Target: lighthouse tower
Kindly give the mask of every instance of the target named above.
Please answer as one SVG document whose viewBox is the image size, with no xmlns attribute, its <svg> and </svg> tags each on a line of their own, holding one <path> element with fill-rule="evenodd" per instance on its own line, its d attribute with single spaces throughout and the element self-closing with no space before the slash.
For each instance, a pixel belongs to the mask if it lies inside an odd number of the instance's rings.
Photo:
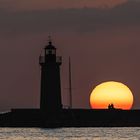
<svg viewBox="0 0 140 140">
<path fill-rule="evenodd" d="M 52 45 L 52 41 L 50 39 L 48 43 L 48 44 L 44 49 L 44 55 L 42 56 L 40 56 L 39 61 L 41 68 L 41 90 L 40 105 L 40 109 L 45 113 L 54 113 L 60 111 L 62 109 L 61 96 L 61 92 L 60 75 L 60 66 L 62 62 L 62 60 L 60 56 L 56 56 L 56 48 Z"/>
</svg>

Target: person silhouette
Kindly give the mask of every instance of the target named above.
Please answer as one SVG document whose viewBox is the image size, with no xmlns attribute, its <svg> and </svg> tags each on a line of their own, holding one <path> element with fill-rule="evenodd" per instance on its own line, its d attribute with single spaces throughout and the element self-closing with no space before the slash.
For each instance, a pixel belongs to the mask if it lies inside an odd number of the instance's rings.
<svg viewBox="0 0 140 140">
<path fill-rule="evenodd" d="M 108 109 L 114 109 L 114 104 L 112 103 L 108 105 Z"/>
<path fill-rule="evenodd" d="M 109 103 L 108 108 L 109 109 L 111 109 L 111 105 Z"/>
<path fill-rule="evenodd" d="M 111 109 L 114 109 L 114 104 L 109 105 L 111 106 Z"/>
</svg>

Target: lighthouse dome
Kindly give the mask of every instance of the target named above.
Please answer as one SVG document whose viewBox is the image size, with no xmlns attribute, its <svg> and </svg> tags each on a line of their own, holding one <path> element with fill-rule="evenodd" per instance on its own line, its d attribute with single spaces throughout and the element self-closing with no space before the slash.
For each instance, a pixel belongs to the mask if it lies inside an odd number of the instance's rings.
<svg viewBox="0 0 140 140">
<path fill-rule="evenodd" d="M 47 42 L 50 43 L 44 48 L 47 49 L 56 49 L 55 46 L 53 46 L 51 41 Z"/>
</svg>

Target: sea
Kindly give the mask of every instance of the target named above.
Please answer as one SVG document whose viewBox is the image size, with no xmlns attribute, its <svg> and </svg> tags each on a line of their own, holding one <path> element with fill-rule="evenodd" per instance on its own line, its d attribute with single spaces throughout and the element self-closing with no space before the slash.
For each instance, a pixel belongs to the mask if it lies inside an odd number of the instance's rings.
<svg viewBox="0 0 140 140">
<path fill-rule="evenodd" d="M 100 128 L 58 128 L 54 129 L 34 128 L 0 128 L 0 140 L 140 140 L 140 127 L 130 127 L 124 128 L 126 127 L 118 128 L 120 127 L 108 128 L 102 128 L 98 127 Z"/>
</svg>

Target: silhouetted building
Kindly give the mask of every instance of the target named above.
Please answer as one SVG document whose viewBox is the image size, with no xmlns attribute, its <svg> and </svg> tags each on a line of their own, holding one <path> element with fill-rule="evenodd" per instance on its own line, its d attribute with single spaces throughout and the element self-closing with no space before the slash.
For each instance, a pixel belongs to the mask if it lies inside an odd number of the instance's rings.
<svg viewBox="0 0 140 140">
<path fill-rule="evenodd" d="M 60 66 L 62 62 L 62 60 L 60 56 L 56 56 L 56 49 L 52 44 L 51 40 L 47 43 L 49 43 L 44 49 L 44 55 L 39 57 L 39 62 L 41 66 L 41 88 L 40 105 L 40 109 L 45 113 L 54 113 L 60 111 L 62 109 L 61 96 L 61 91 L 60 74 Z"/>
</svg>

